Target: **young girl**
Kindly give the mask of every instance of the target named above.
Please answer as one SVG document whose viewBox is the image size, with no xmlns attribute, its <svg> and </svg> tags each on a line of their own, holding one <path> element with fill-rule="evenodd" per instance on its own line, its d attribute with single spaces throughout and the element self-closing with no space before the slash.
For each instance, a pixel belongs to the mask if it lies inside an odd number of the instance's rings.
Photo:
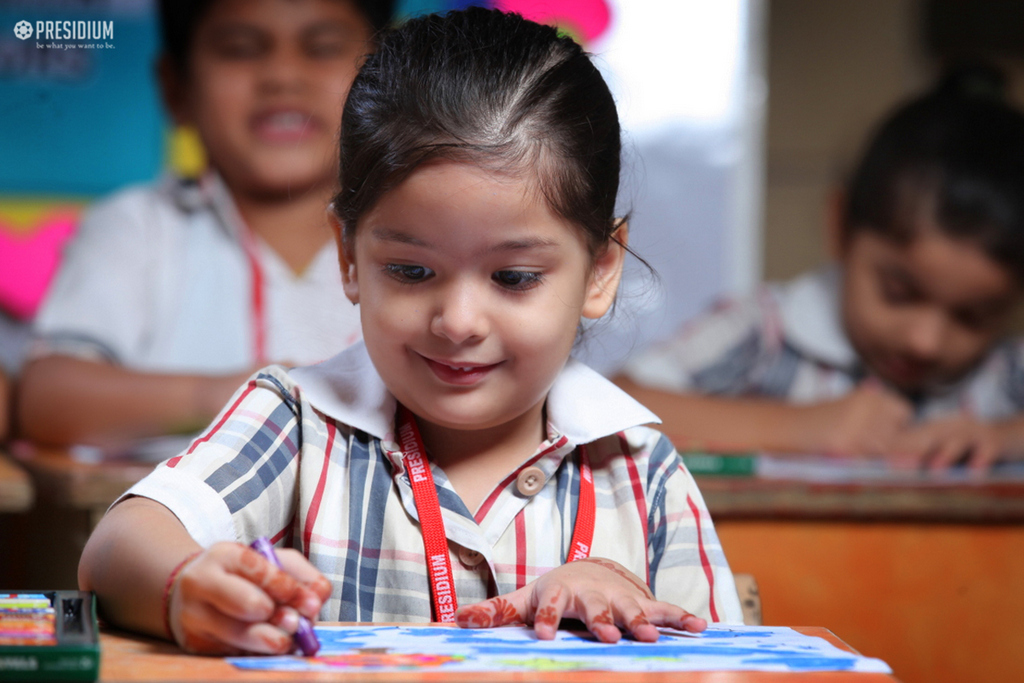
<svg viewBox="0 0 1024 683">
<path fill-rule="evenodd" d="M 837 264 L 783 285 L 771 285 L 750 299 L 730 302 L 692 323 L 674 341 L 631 360 L 621 385 L 666 417 L 666 431 L 698 448 L 895 456 L 902 460 L 941 468 L 961 460 L 983 469 L 999 456 L 1018 457 L 1024 449 L 1024 344 L 1005 338 L 1007 324 L 1024 285 L 1024 116 L 1001 101 L 997 74 L 973 69 L 954 72 L 933 91 L 905 105 L 882 125 L 853 175 L 841 208 L 832 219 Z"/>
<path fill-rule="evenodd" d="M 337 189 L 336 129 L 346 92 L 377 28 L 388 20 L 391 0 L 164 0 L 160 5 L 164 49 L 159 66 L 165 101 L 176 122 L 196 128 L 207 154 L 210 167 L 198 181 L 169 176 L 152 185 L 127 189 L 89 209 L 35 323 L 36 340 L 18 389 L 21 433 L 36 441 L 60 445 L 91 443 L 119 448 L 137 438 L 198 431 L 211 420 L 241 382 L 268 362 L 313 363 L 329 357 L 360 338 L 358 313 L 344 298 L 324 206 Z"/>
<path fill-rule="evenodd" d="M 613 215 L 619 175 L 620 132 L 613 100 L 601 76 L 578 45 L 550 28 L 495 11 L 475 9 L 416 19 L 386 36 L 356 78 L 344 109 L 341 144 L 341 188 L 333 206 L 345 292 L 360 307 L 365 341 L 319 365 L 290 371 L 268 367 L 248 383 L 188 451 L 166 462 L 111 509 L 91 537 L 80 564 L 80 585 L 99 594 L 105 617 L 122 626 L 169 637 L 197 652 L 289 651 L 297 614 L 344 621 L 455 621 L 466 627 L 526 622 L 551 639 L 562 617 L 579 618 L 602 641 L 617 641 L 621 628 L 643 640 L 657 639 L 656 624 L 701 631 L 707 620 L 741 621 L 732 578 L 700 494 L 668 440 L 642 425 L 657 418 L 594 372 L 569 357 L 582 318 L 600 318 L 613 303 L 625 252 L 626 226 Z M 287 573 L 276 570 L 245 545 L 262 535 L 280 544 Z"/>
</svg>

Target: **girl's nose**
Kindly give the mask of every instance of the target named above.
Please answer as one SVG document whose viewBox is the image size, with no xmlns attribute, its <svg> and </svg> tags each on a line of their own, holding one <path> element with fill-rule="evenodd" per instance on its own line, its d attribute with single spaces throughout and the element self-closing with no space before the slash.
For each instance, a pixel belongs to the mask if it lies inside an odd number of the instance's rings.
<svg viewBox="0 0 1024 683">
<path fill-rule="evenodd" d="M 948 320 L 943 312 L 928 310 L 915 317 L 907 329 L 907 350 L 919 359 L 925 361 L 930 361 L 938 359 L 943 348 L 948 330 Z"/>
<path fill-rule="evenodd" d="M 485 310 L 484 295 L 468 283 L 456 283 L 442 292 L 432 317 L 430 327 L 432 333 L 445 338 L 456 344 L 460 344 L 484 338 L 489 332 L 489 323 Z"/>
<path fill-rule="evenodd" d="M 289 46 L 282 46 L 278 45 L 265 61 L 261 70 L 263 88 L 269 90 L 293 88 L 303 82 L 306 70 L 302 54 L 296 49 Z"/>
</svg>

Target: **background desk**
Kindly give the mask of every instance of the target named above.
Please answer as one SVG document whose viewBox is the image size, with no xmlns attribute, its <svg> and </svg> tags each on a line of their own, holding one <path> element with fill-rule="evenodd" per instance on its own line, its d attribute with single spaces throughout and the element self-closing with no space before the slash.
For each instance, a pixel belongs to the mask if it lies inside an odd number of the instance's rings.
<svg viewBox="0 0 1024 683">
<path fill-rule="evenodd" d="M 885 483 L 832 485 L 738 477 L 698 477 L 699 482 L 733 571 L 753 573 L 759 585 L 764 624 L 820 623 L 828 625 L 862 653 L 886 660 L 900 679 L 908 683 L 1017 682 L 1024 676 L 1024 484 L 983 483 L 971 485 L 915 487 Z"/>
<path fill-rule="evenodd" d="M 24 506 L 17 514 L 6 514 L 0 517 L 0 547 L 12 549 L 0 555 L 0 587 L 14 589 L 73 589 L 77 588 L 77 569 L 78 559 L 90 532 L 110 504 L 129 487 L 152 470 L 153 465 L 124 462 L 112 462 L 92 464 L 77 461 L 65 450 L 38 449 L 23 443 L 15 443 L 10 449 L 11 460 L 21 471 L 25 484 L 35 489 L 35 506 Z"/>
<path fill-rule="evenodd" d="M 32 505 L 34 498 L 34 490 L 29 475 L 2 451 L 0 451 L 0 512 L 19 512 L 29 509 Z"/>
<path fill-rule="evenodd" d="M 361 674 L 328 673 L 322 674 L 244 671 L 235 668 L 221 658 L 187 656 L 168 643 L 118 632 L 101 634 L 101 681 L 138 682 L 169 681 L 239 681 L 370 680 L 379 682 L 448 681 L 478 681 L 483 676 L 496 683 L 507 681 L 529 681 L 567 683 L 595 683 L 599 681 L 658 683 L 681 681 L 693 683 L 894 683 L 897 679 L 888 675 L 833 672 L 789 674 L 753 672 L 663 673 L 653 674 L 585 672 L 554 672 L 543 674 L 454 674 L 435 671 Z M 846 650 L 852 649 L 825 628 L 796 628 L 802 633 L 821 637 Z"/>
</svg>

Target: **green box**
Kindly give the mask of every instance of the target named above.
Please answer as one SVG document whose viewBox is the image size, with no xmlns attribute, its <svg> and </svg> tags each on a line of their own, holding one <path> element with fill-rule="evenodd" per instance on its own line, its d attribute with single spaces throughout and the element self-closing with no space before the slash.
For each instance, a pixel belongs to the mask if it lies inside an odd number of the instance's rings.
<svg viewBox="0 0 1024 683">
<path fill-rule="evenodd" d="M 748 454 L 719 454 L 688 452 L 681 455 L 683 461 L 690 473 L 695 476 L 755 476 L 756 470 L 757 456 Z"/>
<path fill-rule="evenodd" d="M 0 645 L 0 681 L 94 681 L 98 679 L 100 660 L 99 635 L 94 595 L 90 592 L 68 591 L 43 591 L 0 591 L 0 593 L 42 594 L 47 596 L 55 610 L 56 645 Z"/>
</svg>

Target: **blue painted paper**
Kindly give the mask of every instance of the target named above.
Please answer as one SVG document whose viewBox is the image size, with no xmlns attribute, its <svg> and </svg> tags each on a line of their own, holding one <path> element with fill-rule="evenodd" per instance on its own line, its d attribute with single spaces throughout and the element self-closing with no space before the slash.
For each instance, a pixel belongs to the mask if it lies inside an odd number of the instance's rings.
<svg viewBox="0 0 1024 683">
<path fill-rule="evenodd" d="M 666 630 L 656 643 L 644 643 L 626 639 L 614 644 L 600 643 L 587 634 L 560 631 L 553 641 L 539 641 L 529 627 L 511 627 L 492 629 L 358 625 L 354 626 L 322 626 L 315 629 L 323 647 L 316 657 L 307 658 L 296 656 L 230 658 L 230 662 L 240 669 L 301 672 L 431 670 L 450 672 L 528 672 L 566 670 L 588 670 L 638 672 L 739 670 L 791 672 L 810 671 L 846 671 L 892 673 L 884 661 L 840 650 L 823 639 L 802 634 L 785 627 L 712 626 L 699 636 Z"/>
</svg>

